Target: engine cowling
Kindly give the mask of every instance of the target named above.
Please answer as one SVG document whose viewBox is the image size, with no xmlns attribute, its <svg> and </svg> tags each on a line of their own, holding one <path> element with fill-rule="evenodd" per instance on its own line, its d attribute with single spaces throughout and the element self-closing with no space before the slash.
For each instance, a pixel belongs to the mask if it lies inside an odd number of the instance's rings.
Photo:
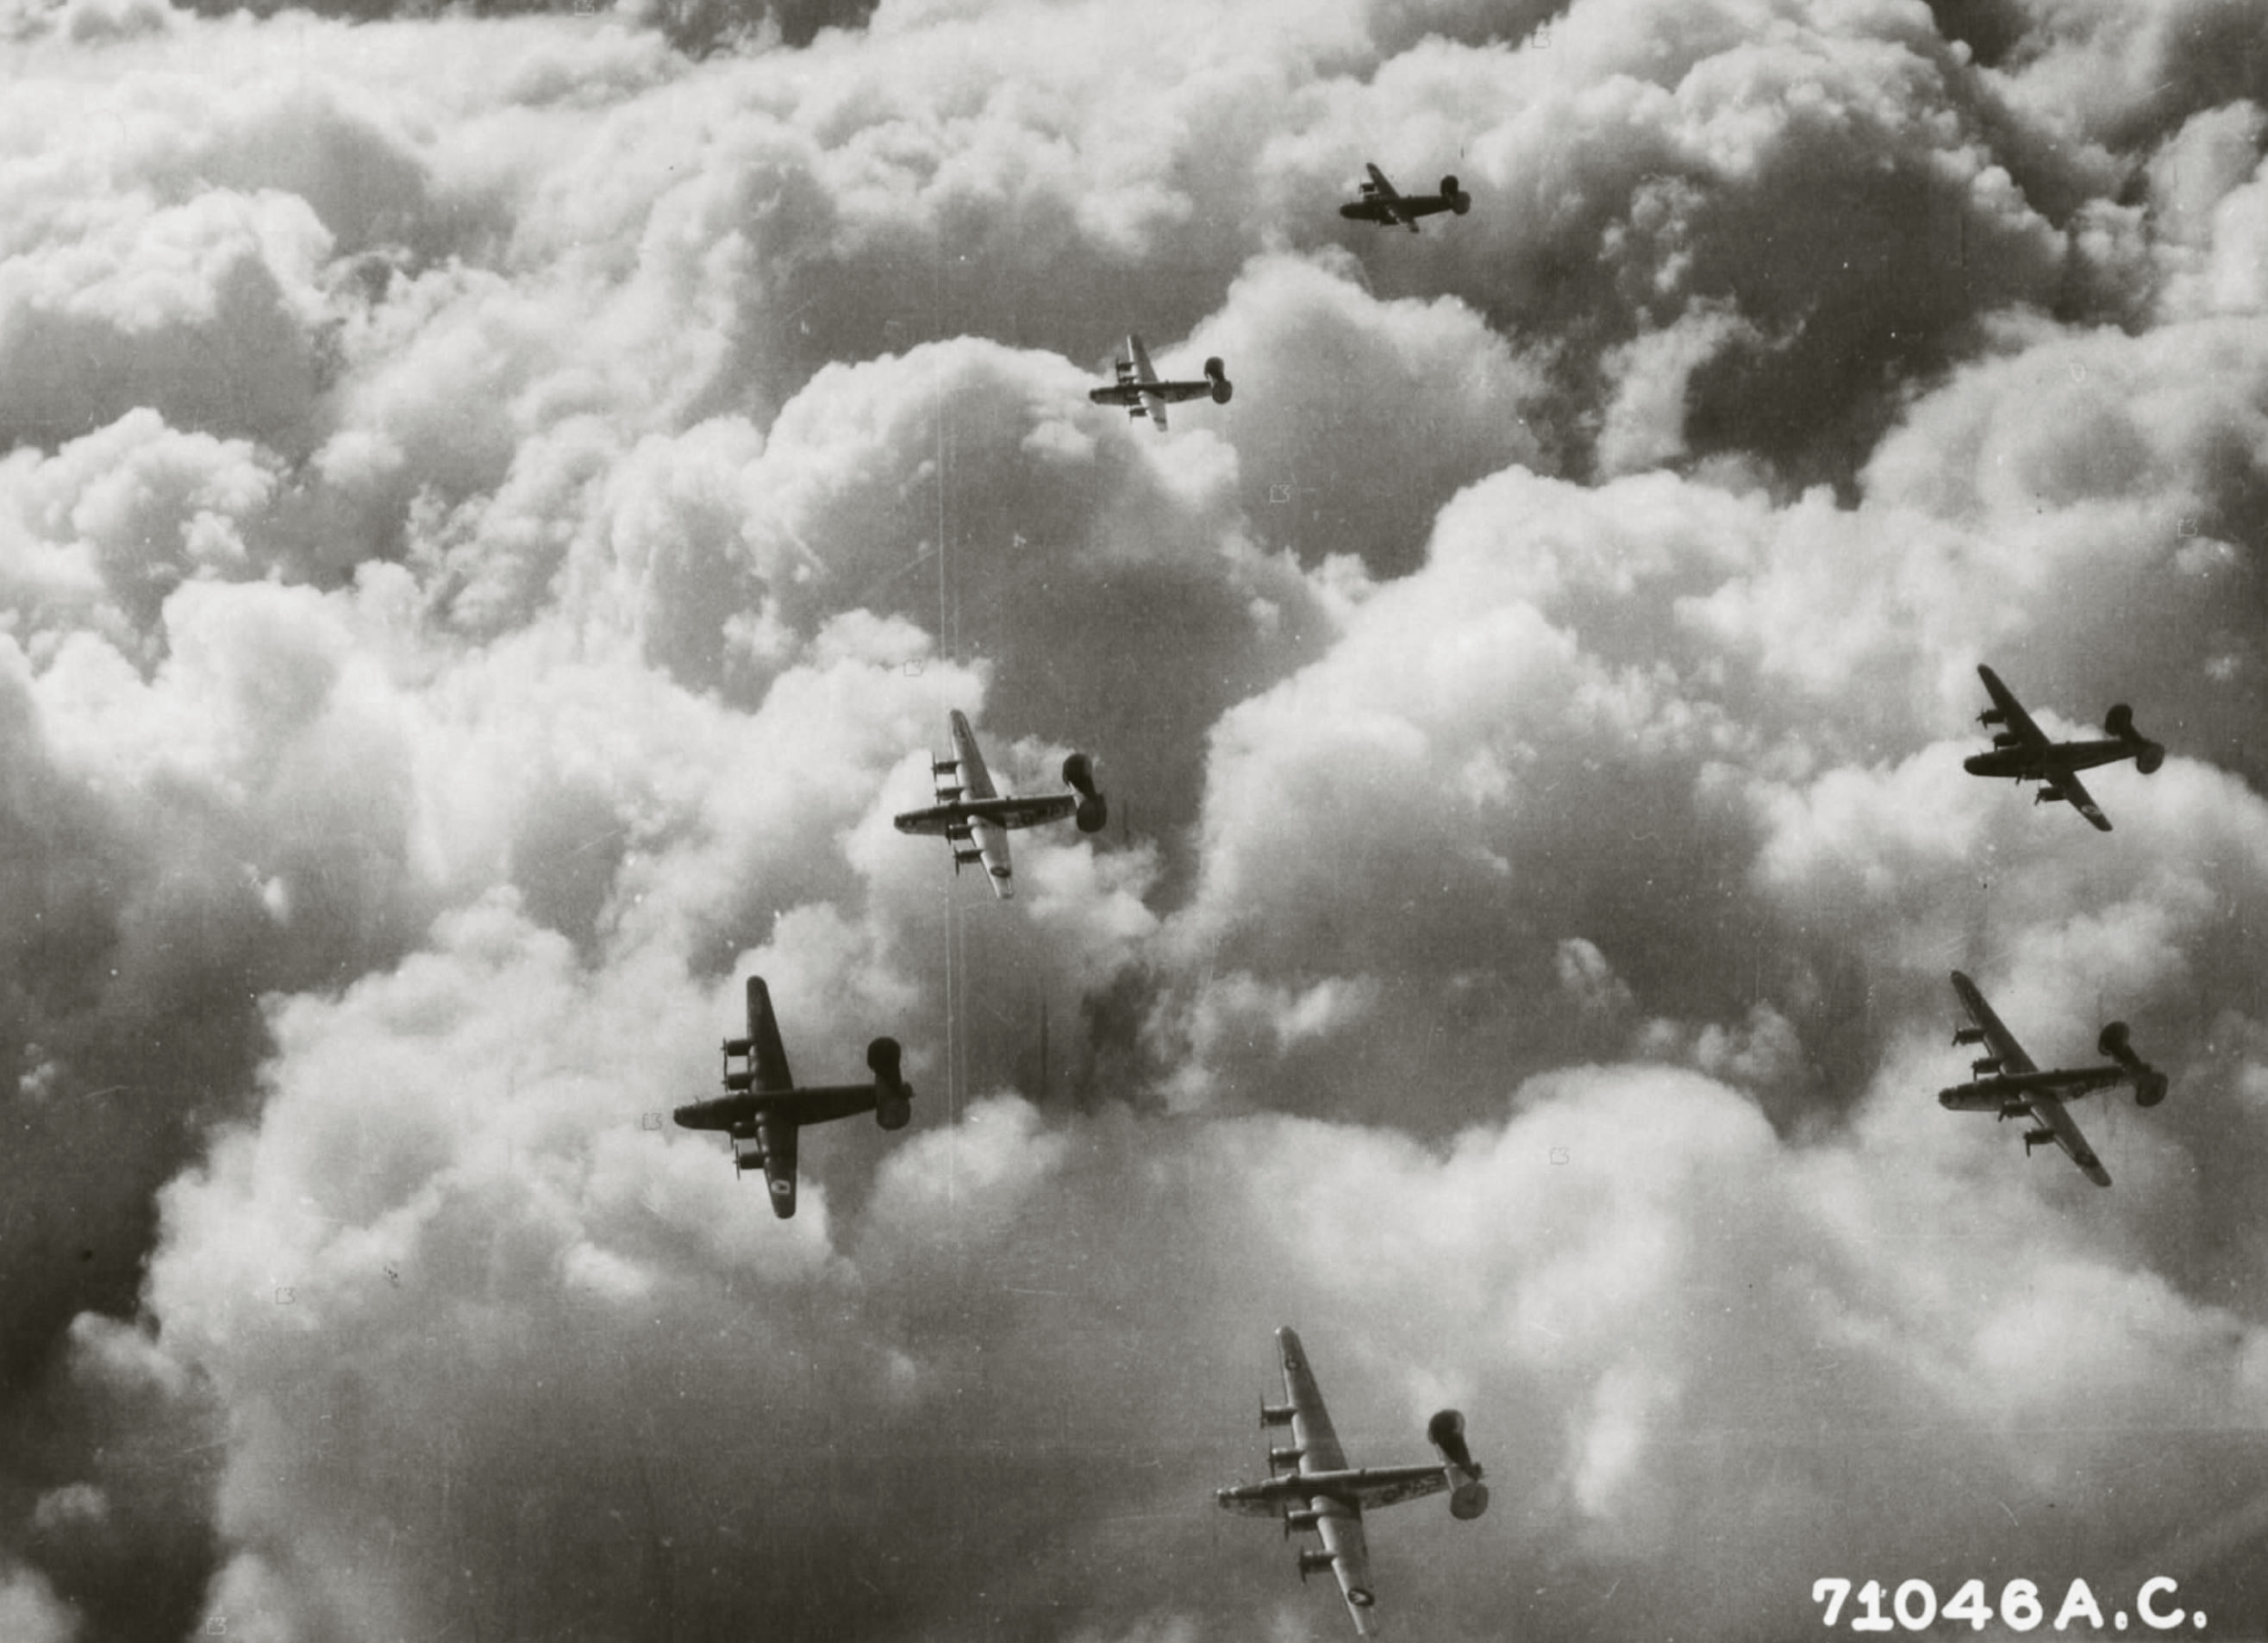
<svg viewBox="0 0 2268 1643">
<path fill-rule="evenodd" d="M 1227 403 L 1233 396 L 1233 386 L 1226 375 L 1224 360 L 1218 356 L 1207 358 L 1204 366 L 1204 375 L 1211 383 L 1211 396 L 1215 403 Z"/>
<path fill-rule="evenodd" d="M 902 1048 L 895 1039 L 885 1036 L 872 1041 L 867 1052 L 867 1062 L 876 1079 L 876 1122 L 881 1129 L 893 1131 L 905 1127 L 910 1122 L 910 1101 L 915 1092 L 901 1077 Z"/>
<path fill-rule="evenodd" d="M 1451 1515 L 1462 1521 L 1477 1518 L 1488 1507 L 1489 1492 L 1480 1479 L 1484 1468 L 1472 1457 L 1465 1439 L 1462 1415 L 1454 1409 L 1438 1411 L 1428 1423 L 1427 1435 L 1443 1462 L 1449 1489 Z"/>
</svg>

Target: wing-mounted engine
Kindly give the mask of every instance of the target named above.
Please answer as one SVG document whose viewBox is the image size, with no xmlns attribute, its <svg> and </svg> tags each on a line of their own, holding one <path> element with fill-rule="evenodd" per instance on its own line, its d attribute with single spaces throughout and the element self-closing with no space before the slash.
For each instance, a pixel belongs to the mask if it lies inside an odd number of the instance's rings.
<svg viewBox="0 0 2268 1643">
<path fill-rule="evenodd" d="M 2034 805 L 2054 802 L 2067 802 L 2067 795 L 2058 787 L 2043 785 L 2035 793 Z"/>
<path fill-rule="evenodd" d="M 1978 1044 L 1985 1042 L 1985 1035 L 1982 1028 L 1972 1026 L 1955 1028 L 1952 1043 L 1956 1046 Z"/>
<path fill-rule="evenodd" d="M 1305 1452 L 1301 1447 L 1271 1447 L 1267 1453 L 1270 1476 L 1275 1477 L 1296 1471 Z"/>
<path fill-rule="evenodd" d="M 2154 773 L 2162 764 L 2165 755 L 2164 747 L 2141 735 L 2134 726 L 2132 707 L 2124 704 L 2117 704 L 2108 711 L 2104 727 L 2109 733 L 2134 749 L 2136 768 L 2143 774 Z"/>
<path fill-rule="evenodd" d="M 891 1131 L 905 1127 L 910 1121 L 910 1101 L 915 1092 L 901 1077 L 902 1047 L 895 1038 L 880 1035 L 871 1042 L 866 1055 L 867 1064 L 875 1075 L 877 1125 Z"/>
<path fill-rule="evenodd" d="M 1263 1397 L 1260 1405 L 1259 1420 L 1263 1429 L 1290 1425 L 1296 1413 L 1292 1405 L 1270 1405 Z"/>
<path fill-rule="evenodd" d="M 1441 178 L 1440 191 L 1441 196 L 1455 214 L 1462 215 L 1468 213 L 1471 205 L 1471 196 L 1460 188 L 1458 178 L 1453 173 Z"/>
<path fill-rule="evenodd" d="M 1329 1573 L 1333 1569 L 1334 1557 L 1328 1550 L 1320 1548 L 1302 1548 L 1297 1555 L 1297 1563 L 1302 1582 L 1311 1573 Z"/>
<path fill-rule="evenodd" d="M 1233 396 L 1233 385 L 1226 375 L 1225 364 L 1220 357 L 1211 357 L 1204 362 L 1204 373 L 1211 383 L 1211 396 L 1215 403 L 1227 403 Z"/>
<path fill-rule="evenodd" d="M 1454 1410 L 1444 1410 L 1435 1414 L 1428 1423 L 1427 1435 L 1445 1465 L 1452 1515 L 1461 1521 L 1476 1518 L 1486 1510 L 1490 1493 L 1480 1479 L 1484 1469 L 1473 1458 L 1466 1443 L 1462 1414 Z"/>
<path fill-rule="evenodd" d="M 1063 780 L 1080 796 L 1075 813 L 1076 825 L 1080 832 L 1091 834 L 1101 831 L 1108 822 L 1108 799 L 1094 783 L 1092 761 L 1087 755 L 1075 751 L 1067 756 L 1062 768 Z"/>
<path fill-rule="evenodd" d="M 2051 1145 L 2057 1140 L 2056 1132 L 2051 1128 L 2038 1128 L 2025 1131 L 2022 1137 L 2027 1158 L 2035 1146 Z"/>
<path fill-rule="evenodd" d="M 2098 1039 L 2099 1050 L 2117 1062 L 2132 1083 L 2138 1106 L 2151 1107 L 2164 1100 L 2169 1087 L 2169 1076 L 2147 1065 L 2131 1046 L 2131 1029 L 2124 1020 L 2113 1020 L 2103 1028 Z"/>
<path fill-rule="evenodd" d="M 1282 1516 L 1284 1536 L 1287 1541 L 1292 1533 L 1315 1530 L 1322 1514 L 1309 1507 L 1286 1507 Z"/>
</svg>

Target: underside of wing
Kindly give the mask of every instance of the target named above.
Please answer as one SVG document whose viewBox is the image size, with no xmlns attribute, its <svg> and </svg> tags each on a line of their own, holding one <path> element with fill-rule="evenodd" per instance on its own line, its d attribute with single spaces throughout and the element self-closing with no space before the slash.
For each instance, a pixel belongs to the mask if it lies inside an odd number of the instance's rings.
<svg viewBox="0 0 2268 1643">
<path fill-rule="evenodd" d="M 972 799 L 990 799 L 998 796 L 967 718 L 958 709 L 950 713 L 950 732 L 961 787 L 961 797 Z"/>
<path fill-rule="evenodd" d="M 1956 970 L 1950 978 L 1957 994 L 1975 1025 L 1983 1034 L 2003 1072 L 2021 1074 L 2036 1071 L 2036 1065 L 1969 977 Z"/>
<path fill-rule="evenodd" d="M 1366 1534 L 1359 1516 L 1349 1509 L 1319 1497 L 1314 1503 L 1320 1514 L 1315 1526 L 1332 1560 L 1333 1570 L 1358 1632 L 1364 1635 L 1373 1635 L 1374 1599 L 1371 1585 Z"/>
<path fill-rule="evenodd" d="M 2014 695 L 1989 667 L 1979 664 L 1978 673 L 2006 731 L 2018 737 L 2024 747 L 2042 749 L 2049 745 L 2048 739 Z"/>
<path fill-rule="evenodd" d="M 1159 432 L 1166 431 L 1169 426 L 1166 398 L 1152 387 L 1145 387 L 1142 398 L 1145 411 Z M 1152 384 L 1155 380 L 1153 377 L 1147 379 Z"/>
<path fill-rule="evenodd" d="M 1292 1428 L 1295 1444 L 1300 1454 L 1300 1469 L 1306 1471 L 1332 1471 L 1346 1470 L 1346 1459 L 1295 1330 L 1284 1327 L 1278 1333 L 1287 1401 L 1292 1409 Z"/>
<path fill-rule="evenodd" d="M 1005 900 L 1013 897 L 1012 866 L 1008 829 L 986 818 L 979 816 L 972 818 L 970 825 L 981 853 L 982 862 L 997 898 Z"/>
<path fill-rule="evenodd" d="M 775 1214 L 783 1219 L 792 1216 L 795 1211 L 797 1185 L 798 1126 L 793 1121 L 777 1116 L 768 1116 L 758 1122 L 758 1140 L 762 1151 L 762 1167 Z"/>
<path fill-rule="evenodd" d="M 1137 334 L 1130 334 L 1128 339 L 1128 357 L 1131 363 L 1136 381 L 1147 384 L 1157 380 L 1157 376 L 1142 339 Z"/>
<path fill-rule="evenodd" d="M 749 976 L 746 988 L 747 1022 L 755 1075 L 753 1088 L 761 1094 L 791 1091 L 794 1087 L 766 984 L 761 976 Z"/>
<path fill-rule="evenodd" d="M 2112 830 L 2110 822 L 2074 773 L 2066 771 L 2052 774 L 2043 779 L 2100 831 Z"/>
<path fill-rule="evenodd" d="M 2080 1170 L 2097 1185 L 2109 1187 L 2111 1180 L 2062 1100 L 2043 1099 L 2030 1103 L 2031 1113 L 2053 1134 L 2058 1142 Z"/>
</svg>

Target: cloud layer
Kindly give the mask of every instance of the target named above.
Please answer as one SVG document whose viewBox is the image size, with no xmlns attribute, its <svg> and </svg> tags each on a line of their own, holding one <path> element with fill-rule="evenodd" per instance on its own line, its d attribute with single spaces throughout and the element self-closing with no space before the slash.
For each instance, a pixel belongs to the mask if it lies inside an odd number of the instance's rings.
<svg viewBox="0 0 2268 1643">
<path fill-rule="evenodd" d="M 1462 1407 L 1495 1499 L 1470 1527 L 1418 1505 L 1372 1525 L 1381 1602 L 1411 1634 L 1755 1637 L 1817 1625 L 1816 1579 L 2088 1582 L 2107 1614 L 2156 1573 L 2239 1638 L 2268 1605 L 2268 1258 L 2253 1185 L 2268 1156 L 2261 544 L 2268 532 L 2268 57 L 2237 0 L 1327 4 L 1286 18 L 1185 4 L 247 11 L 79 0 L 15 14 L 0 175 L 0 1037 L 16 1063 L 0 1246 L 0 1632 L 47 1643 L 206 1635 L 363 1643 L 409 1636 L 1215 1639 L 1339 1636 L 1337 1604 L 1205 1492 L 1264 1469 L 1250 1400 L 1275 1385 L 1270 1330 L 1299 1325 L 1358 1462 L 1418 1460 L 1428 1413 Z M 792 1222 L 661 1114 L 704 1089 L 748 973 L 767 976 L 799 1074 L 848 1079 L 877 1032 L 905 1042 L 915 1125 L 814 1130 Z M 2175 1086 L 2161 1108 L 2082 1107 L 2113 1190 L 1940 1107 L 1960 967 L 2046 1064 L 2071 1064 L 2115 1015 Z M 921 802 L 953 707 L 1020 792 L 1095 755 L 1112 825 L 1020 835 L 1012 905 L 889 824 Z M 1987 660 L 2061 733 L 2126 703 L 2169 758 L 2095 780 L 2111 836 L 1964 775 Z M 1130 329 L 1173 375 L 1223 356 L 1236 397 L 1178 409 L 1169 435 L 1086 401 Z M 1367 159 L 1414 192 L 1454 172 L 1476 204 L 1410 237 L 1336 217 Z"/>
</svg>

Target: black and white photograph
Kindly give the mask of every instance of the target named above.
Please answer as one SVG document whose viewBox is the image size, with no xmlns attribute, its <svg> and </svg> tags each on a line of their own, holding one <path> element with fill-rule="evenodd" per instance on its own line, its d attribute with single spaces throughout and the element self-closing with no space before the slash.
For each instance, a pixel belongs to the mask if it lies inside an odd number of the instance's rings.
<svg viewBox="0 0 2268 1643">
<path fill-rule="evenodd" d="M 2268 0 L 0 0 L 0 1643 L 1788 1643 L 1805 1638 L 2268 1640 Z"/>
</svg>

